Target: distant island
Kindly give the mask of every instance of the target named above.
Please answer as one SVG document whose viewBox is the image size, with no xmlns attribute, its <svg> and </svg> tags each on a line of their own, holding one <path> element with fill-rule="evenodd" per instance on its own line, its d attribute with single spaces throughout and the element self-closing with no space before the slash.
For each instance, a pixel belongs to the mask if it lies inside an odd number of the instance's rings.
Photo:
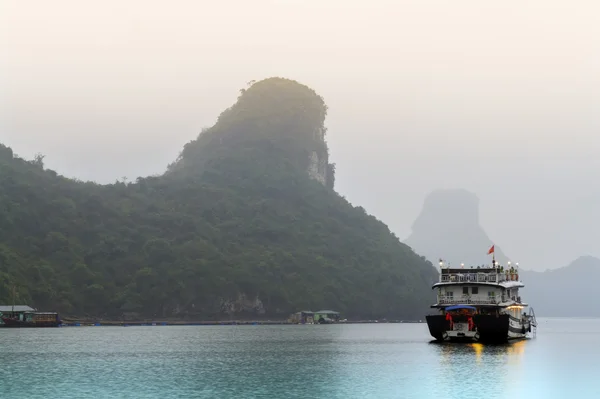
<svg viewBox="0 0 600 399">
<path fill-rule="evenodd" d="M 10 147 L 0 146 L 0 303 L 9 304 L 15 300 L 10 291 L 15 286 L 17 301 L 40 309 L 59 311 L 63 316 L 113 319 L 169 318 L 217 320 L 231 318 L 286 318 L 290 313 L 307 309 L 335 309 L 348 318 L 378 319 L 385 318 L 421 319 L 434 297 L 430 287 L 438 276 L 435 268 L 391 233 L 387 226 L 360 207 L 354 207 L 334 191 L 335 166 L 329 162 L 325 124 L 327 108 L 322 98 L 306 86 L 284 78 L 269 78 L 242 89 L 238 101 L 220 115 L 216 124 L 188 143 L 163 175 L 106 185 L 71 180 L 45 168 L 42 154 L 30 161 L 18 158 Z"/>
<path fill-rule="evenodd" d="M 463 189 L 434 190 L 425 200 L 422 211 L 414 223 L 412 233 L 404 242 L 432 262 L 437 262 L 441 257 L 446 264 L 460 268 L 462 263 L 468 268 L 491 262 L 491 257 L 486 255 L 487 248 L 495 244 L 495 256 L 497 261 L 504 265 L 510 260 L 497 243 L 490 239 L 479 222 L 479 200 L 475 194 Z M 600 279 L 600 259 L 589 256 L 582 256 L 563 268 L 539 272 L 519 268 L 519 275 L 525 286 L 522 292 L 523 300 L 533 307 L 538 316 L 575 317 L 600 317 L 600 309 L 590 300 L 596 280 Z"/>
<path fill-rule="evenodd" d="M 536 313 L 540 316 L 569 317 L 600 317 L 600 310 L 592 299 L 596 283 L 600 278 L 600 259 L 590 256 L 581 256 L 569 264 L 561 268 L 540 272 L 523 270 L 519 273 L 526 286 L 524 290 L 527 300 L 535 309 Z"/>
</svg>

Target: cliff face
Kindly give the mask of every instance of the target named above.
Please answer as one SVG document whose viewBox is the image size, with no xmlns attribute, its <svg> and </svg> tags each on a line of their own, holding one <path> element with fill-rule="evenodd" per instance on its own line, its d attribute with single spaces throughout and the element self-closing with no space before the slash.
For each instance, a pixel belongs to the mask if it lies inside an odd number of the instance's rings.
<svg viewBox="0 0 600 399">
<path fill-rule="evenodd" d="M 43 169 L 43 165 L 14 157 L 10 149 L 0 146 L 0 246 L 0 301 L 6 302 L 12 285 L 17 285 L 19 301 L 41 309 L 56 310 L 64 314 L 111 317 L 246 318 L 265 317 L 280 318 L 300 309 L 332 308 L 351 318 L 422 318 L 433 298 L 430 286 L 437 276 L 434 268 L 397 239 L 383 223 L 350 204 L 333 190 L 334 165 L 329 164 L 324 124 L 327 109 L 321 97 L 307 87 L 288 79 L 274 78 L 258 82 L 242 92 L 236 103 L 219 116 L 217 123 L 185 146 L 179 158 L 164 176 L 140 178 L 134 183 L 106 185 L 76 182 Z"/>
<path fill-rule="evenodd" d="M 452 190 L 438 190 L 433 192 L 425 199 L 422 211 L 412 226 L 412 234 L 404 242 L 418 253 L 424 255 L 429 261 L 437 263 L 440 258 L 457 267 L 463 262 L 466 266 L 474 266 L 486 264 L 491 264 L 492 257 L 486 253 L 494 243 L 487 235 L 479 223 L 479 200 L 476 195 L 465 190 L 459 189 Z M 497 261 L 505 264 L 509 260 L 504 254 L 499 246 L 495 244 L 495 256 Z"/>
<path fill-rule="evenodd" d="M 327 156 L 320 157 L 316 151 L 312 151 L 310 154 L 310 159 L 308 169 L 308 173 L 309 177 L 317 181 L 323 185 L 327 186 L 328 177 L 327 173 L 328 167 Z"/>
</svg>

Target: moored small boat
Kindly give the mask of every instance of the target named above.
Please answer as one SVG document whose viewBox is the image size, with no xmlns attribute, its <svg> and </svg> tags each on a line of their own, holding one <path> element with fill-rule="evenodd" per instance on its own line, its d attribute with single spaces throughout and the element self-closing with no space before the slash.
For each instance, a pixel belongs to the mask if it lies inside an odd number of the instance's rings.
<svg viewBox="0 0 600 399">
<path fill-rule="evenodd" d="M 59 327 L 61 323 L 58 313 L 54 312 L 44 312 L 30 311 L 21 313 L 18 315 L 11 316 L 3 314 L 0 317 L 2 323 L 0 327 L 11 328 L 42 327 Z"/>
<path fill-rule="evenodd" d="M 45 312 L 39 311 L 27 305 L 16 305 L 17 293 L 16 287 L 13 285 L 12 289 L 13 305 L 8 306 L 0 305 L 0 327 L 16 328 L 31 327 L 59 327 L 62 323 L 57 312 Z"/>
</svg>

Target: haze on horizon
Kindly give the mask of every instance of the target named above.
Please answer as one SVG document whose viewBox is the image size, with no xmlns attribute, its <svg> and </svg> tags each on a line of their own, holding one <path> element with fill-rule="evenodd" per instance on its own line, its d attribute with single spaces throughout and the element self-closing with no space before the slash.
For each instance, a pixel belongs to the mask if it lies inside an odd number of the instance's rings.
<svg viewBox="0 0 600 399">
<path fill-rule="evenodd" d="M 185 143 L 196 137 L 202 127 L 212 125 L 221 111 L 230 106 L 249 81 L 278 76 L 294 79 L 315 89 L 329 105 L 328 140 L 332 159 L 337 165 L 336 190 L 388 224 L 402 240 L 406 238 L 428 192 L 440 188 L 464 188 L 477 194 L 480 200 L 481 223 L 494 242 L 526 269 L 541 270 L 563 266 L 582 255 L 600 256 L 596 238 L 600 235 L 599 132 L 600 54 L 600 3 L 589 1 L 578 2 L 533 0 L 507 3 L 429 0 L 385 1 L 297 0 L 209 1 L 105 1 L 96 3 L 60 0 L 50 2 L 5 0 L 0 6 L 0 141 L 27 159 L 40 152 L 46 155 L 46 166 L 67 176 L 107 183 L 125 176 L 130 179 L 163 172 Z M 482 262 L 486 261 L 486 248 L 481 248 Z"/>
</svg>

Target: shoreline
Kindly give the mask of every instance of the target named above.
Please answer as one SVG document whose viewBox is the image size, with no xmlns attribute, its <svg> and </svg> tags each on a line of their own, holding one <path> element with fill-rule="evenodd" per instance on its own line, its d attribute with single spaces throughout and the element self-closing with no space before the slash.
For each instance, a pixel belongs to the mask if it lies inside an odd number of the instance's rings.
<svg viewBox="0 0 600 399">
<path fill-rule="evenodd" d="M 102 320 L 98 321 L 90 320 L 81 320 L 69 319 L 62 322 L 60 327 L 73 327 L 94 326 L 98 327 L 105 326 L 120 326 L 124 327 L 139 326 L 214 326 L 237 325 L 302 325 L 297 323 L 292 323 L 286 320 L 253 320 L 203 321 L 160 320 L 132 321 Z M 389 324 L 412 323 L 425 323 L 425 320 L 388 320 L 384 321 L 370 320 L 357 320 L 355 321 L 349 321 L 334 323 L 335 324 Z"/>
</svg>

